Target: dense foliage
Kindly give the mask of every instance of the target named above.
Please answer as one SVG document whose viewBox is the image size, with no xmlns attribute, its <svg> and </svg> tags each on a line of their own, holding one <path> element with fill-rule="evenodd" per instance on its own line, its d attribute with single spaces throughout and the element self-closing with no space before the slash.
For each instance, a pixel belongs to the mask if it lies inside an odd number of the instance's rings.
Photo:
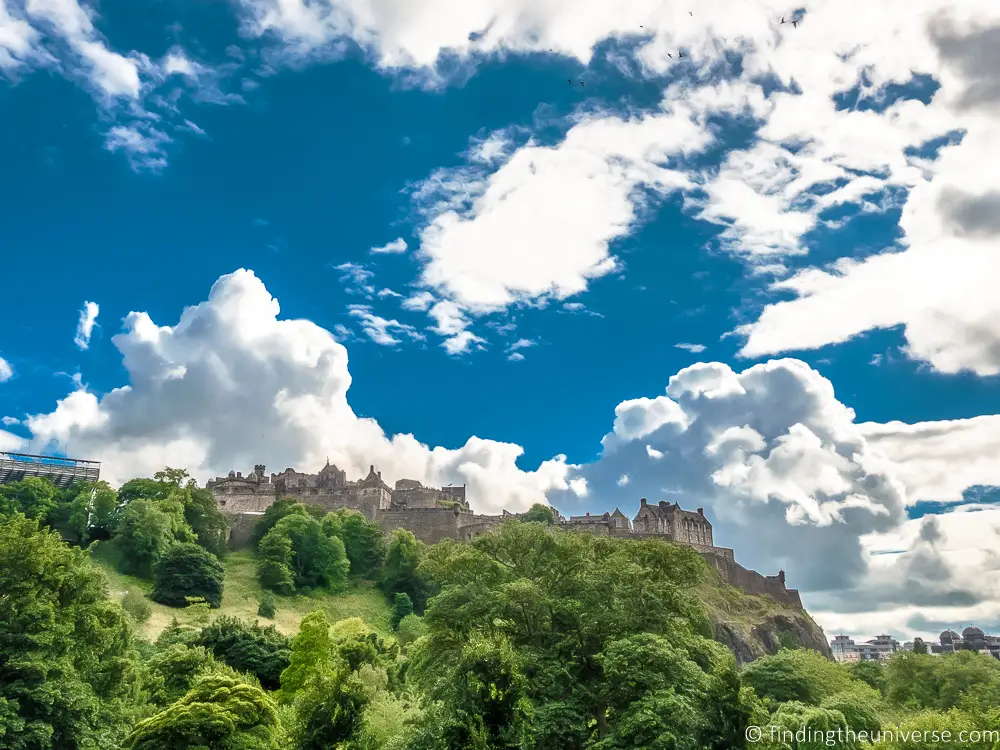
<svg viewBox="0 0 1000 750">
<path fill-rule="evenodd" d="M 727 650 L 712 639 L 714 630 L 698 594 L 712 585 L 706 564 L 692 550 L 657 541 L 626 541 L 554 530 L 540 505 L 528 523 L 512 522 L 467 544 L 447 542 L 427 547 L 403 530 L 384 536 L 376 524 L 351 511 L 330 512 L 284 500 L 264 514 L 255 533 L 258 577 L 276 593 L 252 592 L 262 618 L 283 610 L 276 627 L 210 611 L 221 603 L 224 566 L 219 558 L 224 535 L 200 491 L 182 470 L 168 469 L 115 490 L 101 483 L 59 491 L 39 479 L 0 486 L 0 747 L 16 750 L 273 750 L 489 750 L 749 750 L 1000 748 L 1000 662 L 972 651 L 938 656 L 908 651 L 882 663 L 838 665 L 813 652 L 786 648 L 740 668 Z M 92 557 L 147 578 L 153 600 L 184 609 L 185 626 L 176 620 L 152 643 L 136 636 L 152 605 L 137 587 L 112 595 Z M 328 607 L 346 585 L 382 591 L 386 614 L 379 630 L 359 617 L 331 618 Z M 295 602 L 315 600 L 317 606 L 284 636 Z M 873 744 L 853 741 L 847 733 L 891 729 L 896 734 Z M 959 732 L 999 731 L 990 742 L 958 740 Z M 913 732 L 953 732 L 947 743 L 913 739 Z M 821 739 L 796 738 L 802 729 L 823 733 Z M 747 741 L 750 727 L 760 727 L 761 740 Z"/>
<path fill-rule="evenodd" d="M 219 559 L 200 546 L 190 543 L 173 544 L 157 563 L 155 569 L 155 583 L 151 596 L 152 600 L 171 606 L 180 607 L 186 605 L 190 597 L 201 597 L 213 607 L 221 606 L 224 584 L 224 568 Z"/>
</svg>

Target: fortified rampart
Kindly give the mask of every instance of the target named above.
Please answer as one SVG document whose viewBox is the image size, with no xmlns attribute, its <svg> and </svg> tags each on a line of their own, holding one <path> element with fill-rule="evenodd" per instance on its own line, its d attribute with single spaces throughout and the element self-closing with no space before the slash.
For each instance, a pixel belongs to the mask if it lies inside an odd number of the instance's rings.
<svg viewBox="0 0 1000 750">
<path fill-rule="evenodd" d="M 500 515 L 479 515 L 470 510 L 465 487 L 426 488 L 417 480 L 399 479 L 391 489 L 372 465 L 367 477 L 359 481 L 348 481 L 345 472 L 328 463 L 318 474 L 301 474 L 290 468 L 279 474 L 264 475 L 264 465 L 255 465 L 253 473 L 245 477 L 236 471 L 206 484 L 214 494 L 220 510 L 230 521 L 230 544 L 238 546 L 248 541 L 253 525 L 278 497 L 286 497 L 332 510 L 347 508 L 361 512 L 370 520 L 376 520 L 387 533 L 395 529 L 405 529 L 425 543 L 434 544 L 447 539 L 466 541 L 496 528 L 505 521 L 520 516 L 505 511 Z M 750 594 L 766 595 L 787 606 L 802 608 L 798 591 L 786 588 L 783 570 L 776 576 L 764 576 L 737 563 L 732 549 L 714 546 L 712 527 L 701 508 L 687 512 L 676 503 L 649 503 L 642 497 L 637 515 L 631 520 L 617 508 L 609 513 L 562 517 L 557 512 L 556 527 L 567 530 L 636 540 L 653 539 L 669 540 L 693 547 L 711 565 L 715 567 L 725 582 Z"/>
</svg>

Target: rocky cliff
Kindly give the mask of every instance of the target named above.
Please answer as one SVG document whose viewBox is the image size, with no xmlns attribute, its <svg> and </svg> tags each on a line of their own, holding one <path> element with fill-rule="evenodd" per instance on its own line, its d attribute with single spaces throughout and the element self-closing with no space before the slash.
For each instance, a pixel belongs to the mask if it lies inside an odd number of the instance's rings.
<svg viewBox="0 0 1000 750">
<path fill-rule="evenodd" d="M 714 569 L 705 574 L 705 579 L 697 588 L 697 594 L 705 607 L 714 628 L 714 638 L 732 650 L 740 666 L 762 656 L 775 653 L 782 648 L 807 648 L 832 659 L 832 654 L 827 637 L 820 626 L 802 609 L 763 595 L 747 594 L 725 583 Z"/>
</svg>

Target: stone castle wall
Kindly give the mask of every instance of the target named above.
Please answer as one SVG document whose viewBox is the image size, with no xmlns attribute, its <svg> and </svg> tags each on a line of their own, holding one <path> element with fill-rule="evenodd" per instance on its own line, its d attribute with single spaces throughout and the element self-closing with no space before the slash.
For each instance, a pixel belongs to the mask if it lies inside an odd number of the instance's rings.
<svg viewBox="0 0 1000 750">
<path fill-rule="evenodd" d="M 755 571 L 747 569 L 732 559 L 728 559 L 712 552 L 701 552 L 703 558 L 718 570 L 722 578 L 726 583 L 739 589 L 748 594 L 768 596 L 786 606 L 802 609 L 801 599 L 797 589 L 786 589 L 783 572 L 776 576 L 765 576 Z"/>
</svg>

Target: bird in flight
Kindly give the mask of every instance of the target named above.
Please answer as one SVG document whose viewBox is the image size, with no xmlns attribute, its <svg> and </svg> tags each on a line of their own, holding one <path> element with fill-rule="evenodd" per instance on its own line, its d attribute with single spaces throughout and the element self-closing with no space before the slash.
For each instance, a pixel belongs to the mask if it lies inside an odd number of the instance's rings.
<svg viewBox="0 0 1000 750">
<path fill-rule="evenodd" d="M 792 22 L 793 28 L 797 28 L 797 24 L 798 22 L 797 20 L 793 20 Z"/>
<path fill-rule="evenodd" d="M 780 22 L 781 24 L 785 24 L 786 22 L 784 17 L 782 17 Z"/>
<path fill-rule="evenodd" d="M 585 85 L 583 81 L 580 81 L 581 88 L 582 87 L 586 86 Z"/>
<path fill-rule="evenodd" d="M 679 51 L 678 56 L 680 58 L 684 58 L 684 55 L 682 51 Z"/>
<path fill-rule="evenodd" d="M 667 53 L 669 58 L 673 59 L 673 55 L 671 53 Z"/>
</svg>

